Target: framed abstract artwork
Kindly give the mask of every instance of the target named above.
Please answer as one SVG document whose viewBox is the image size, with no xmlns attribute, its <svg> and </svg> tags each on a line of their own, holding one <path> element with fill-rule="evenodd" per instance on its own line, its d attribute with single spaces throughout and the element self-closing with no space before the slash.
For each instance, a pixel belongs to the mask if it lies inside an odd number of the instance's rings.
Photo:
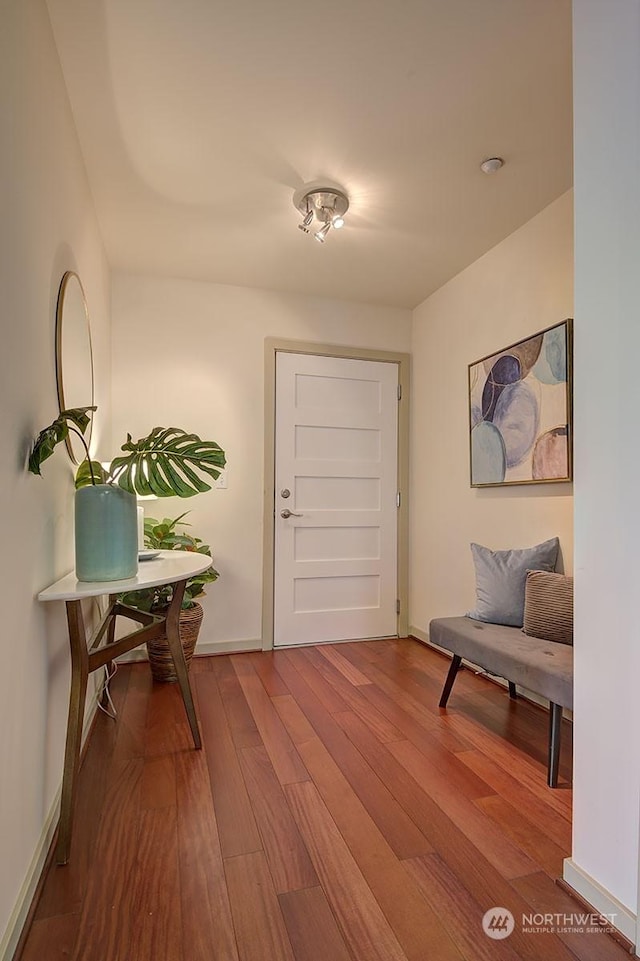
<svg viewBox="0 0 640 961">
<path fill-rule="evenodd" d="M 472 487 L 481 487 L 570 481 L 572 477 L 572 321 L 568 319 L 469 365 L 470 469 Z"/>
</svg>

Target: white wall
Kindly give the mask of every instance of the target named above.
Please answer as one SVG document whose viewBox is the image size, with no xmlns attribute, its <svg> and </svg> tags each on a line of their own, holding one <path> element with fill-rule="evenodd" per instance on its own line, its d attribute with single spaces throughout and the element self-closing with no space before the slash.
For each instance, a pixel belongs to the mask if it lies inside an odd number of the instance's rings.
<svg viewBox="0 0 640 961">
<path fill-rule="evenodd" d="M 97 380 L 97 398 L 101 407 L 103 435 L 108 423 L 110 383 L 108 316 L 109 288 L 107 267 L 44 2 L 40 0 L 9 0 L 3 3 L 0 36 L 0 122 L 3 140 L 0 165 L 3 199 L 0 226 L 0 289 L 2 293 L 2 349 L 0 353 L 0 428 L 4 453 L 0 461 L 0 488 L 3 492 L 3 547 L 1 566 L 4 603 L 0 647 L 3 669 L 0 673 L 0 904 L 0 957 L 3 952 L 3 936 L 61 779 L 69 678 L 69 656 L 62 610 L 48 611 L 33 599 L 39 590 L 73 567 L 72 533 L 73 495 L 71 467 L 63 448 L 45 465 L 43 479 L 26 473 L 26 460 L 32 437 L 57 414 L 54 359 L 54 326 L 57 289 L 64 269 L 76 269 L 83 280 L 92 316 Z"/>
<path fill-rule="evenodd" d="M 414 311 L 413 330 L 410 603 L 410 622 L 417 636 L 426 636 L 430 618 L 465 613 L 474 603 L 474 577 L 469 545 L 472 540 L 495 549 L 530 546 L 556 535 L 560 538 L 565 570 L 572 569 L 572 485 L 568 483 L 485 489 L 470 489 L 467 364 L 572 316 L 572 199 L 570 191 L 436 292 Z"/>
<path fill-rule="evenodd" d="M 575 679 L 574 864 L 635 914 L 637 900 L 640 724 L 638 687 L 640 664 L 638 604 L 640 521 L 639 495 L 640 473 L 639 421 L 640 415 L 640 294 L 638 263 L 640 240 L 640 8 L 636 0 L 575 0 L 574 11 L 575 172 L 576 237 L 575 410 L 575 589 Z"/>
<path fill-rule="evenodd" d="M 218 442 L 226 451 L 229 465 L 227 490 L 215 490 L 188 500 L 166 499 L 146 504 L 147 516 L 175 516 L 191 508 L 194 533 L 210 543 L 221 579 L 209 587 L 204 603 L 206 614 L 198 646 L 202 651 L 222 642 L 261 641 L 264 423 L 264 340 L 266 336 L 361 347 L 409 351 L 411 311 L 228 286 L 115 273 L 112 291 L 113 337 L 113 439 L 117 447 L 129 432 L 136 438 L 146 435 L 155 426 L 172 424 Z"/>
</svg>

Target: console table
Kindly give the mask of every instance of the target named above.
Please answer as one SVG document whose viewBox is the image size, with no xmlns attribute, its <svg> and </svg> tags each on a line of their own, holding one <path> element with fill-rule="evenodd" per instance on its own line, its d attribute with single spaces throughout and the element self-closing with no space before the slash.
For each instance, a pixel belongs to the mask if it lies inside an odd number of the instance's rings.
<svg viewBox="0 0 640 961">
<path fill-rule="evenodd" d="M 139 563 L 138 575 L 125 580 L 104 582 L 80 582 L 72 572 L 37 594 L 40 602 L 65 601 L 71 656 L 71 682 L 56 859 L 59 864 L 68 863 L 85 706 L 88 674 L 111 663 L 114 658 L 166 633 L 195 747 L 201 749 L 201 739 L 183 650 L 179 634 L 179 618 L 186 580 L 210 567 L 211 559 L 208 555 L 185 551 L 162 551 L 157 557 Z M 165 584 L 174 584 L 172 601 L 165 615 L 148 614 L 118 602 L 118 596 L 125 592 Z M 87 637 L 82 609 L 83 599 L 109 595 L 109 606 L 91 636 Z M 116 617 L 124 617 L 144 626 L 115 639 Z"/>
</svg>

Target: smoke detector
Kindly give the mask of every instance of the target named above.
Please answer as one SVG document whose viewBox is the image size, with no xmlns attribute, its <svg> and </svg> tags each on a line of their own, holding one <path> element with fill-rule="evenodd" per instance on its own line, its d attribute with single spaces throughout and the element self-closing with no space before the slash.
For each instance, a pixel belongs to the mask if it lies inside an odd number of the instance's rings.
<svg viewBox="0 0 640 961">
<path fill-rule="evenodd" d="M 486 174 L 492 174 L 496 172 L 504 165 L 505 161 L 499 157 L 492 157 L 484 160 L 480 165 L 480 169 Z"/>
</svg>

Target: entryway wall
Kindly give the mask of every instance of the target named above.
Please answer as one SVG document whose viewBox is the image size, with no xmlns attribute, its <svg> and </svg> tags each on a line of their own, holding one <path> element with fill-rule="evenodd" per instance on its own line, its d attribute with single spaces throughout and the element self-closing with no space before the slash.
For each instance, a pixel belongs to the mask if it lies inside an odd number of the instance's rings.
<svg viewBox="0 0 640 961">
<path fill-rule="evenodd" d="M 106 451 L 110 425 L 109 270 L 45 3 L 40 0 L 16 0 L 2 5 L 0 108 L 6 137 L 0 160 L 3 199 L 0 238 L 3 254 L 0 268 L 3 316 L 0 361 L 0 413 L 4 451 L 0 466 L 5 538 L 11 549 L 4 552 L 2 572 L 6 598 L 0 647 L 5 667 L 0 677 L 0 704 L 2 709 L 0 820 L 5 827 L 0 844 L 0 958 L 11 957 L 53 832 L 63 762 L 69 682 L 68 646 L 64 610 L 45 612 L 35 595 L 73 567 L 73 469 L 63 450 L 47 461 L 41 479 L 28 473 L 25 465 L 32 437 L 55 417 L 57 406 L 54 351 L 56 299 L 63 271 L 74 268 L 82 278 L 91 317 L 96 394 L 100 415 L 94 434 L 97 456 Z"/>
<path fill-rule="evenodd" d="M 595 891 L 609 899 L 600 910 L 624 912 L 627 936 L 640 944 L 640 932 L 634 933 L 638 902 L 640 788 L 638 679 L 640 675 L 638 612 L 638 541 L 640 536 L 638 414 L 640 407 L 638 357 L 640 350 L 638 251 L 640 247 L 640 193 L 638 174 L 640 151 L 639 99 L 640 83 L 640 6 L 636 0 L 617 0 L 613 5 L 597 0 L 574 0 L 574 93 L 576 213 L 576 378 L 575 401 L 576 427 L 576 601 L 574 781 L 574 839 L 572 863 L 565 866 L 565 877 L 595 904 Z"/>
<path fill-rule="evenodd" d="M 565 572 L 573 572 L 572 483 L 470 489 L 467 364 L 573 315 L 573 208 L 570 190 L 432 295 L 413 312 L 412 377 L 410 590 L 409 603 L 412 633 L 425 639 L 430 618 L 465 613 L 474 603 L 474 575 L 469 545 L 472 540 L 494 549 L 530 546 L 557 535 L 560 541 Z"/>
</svg>

